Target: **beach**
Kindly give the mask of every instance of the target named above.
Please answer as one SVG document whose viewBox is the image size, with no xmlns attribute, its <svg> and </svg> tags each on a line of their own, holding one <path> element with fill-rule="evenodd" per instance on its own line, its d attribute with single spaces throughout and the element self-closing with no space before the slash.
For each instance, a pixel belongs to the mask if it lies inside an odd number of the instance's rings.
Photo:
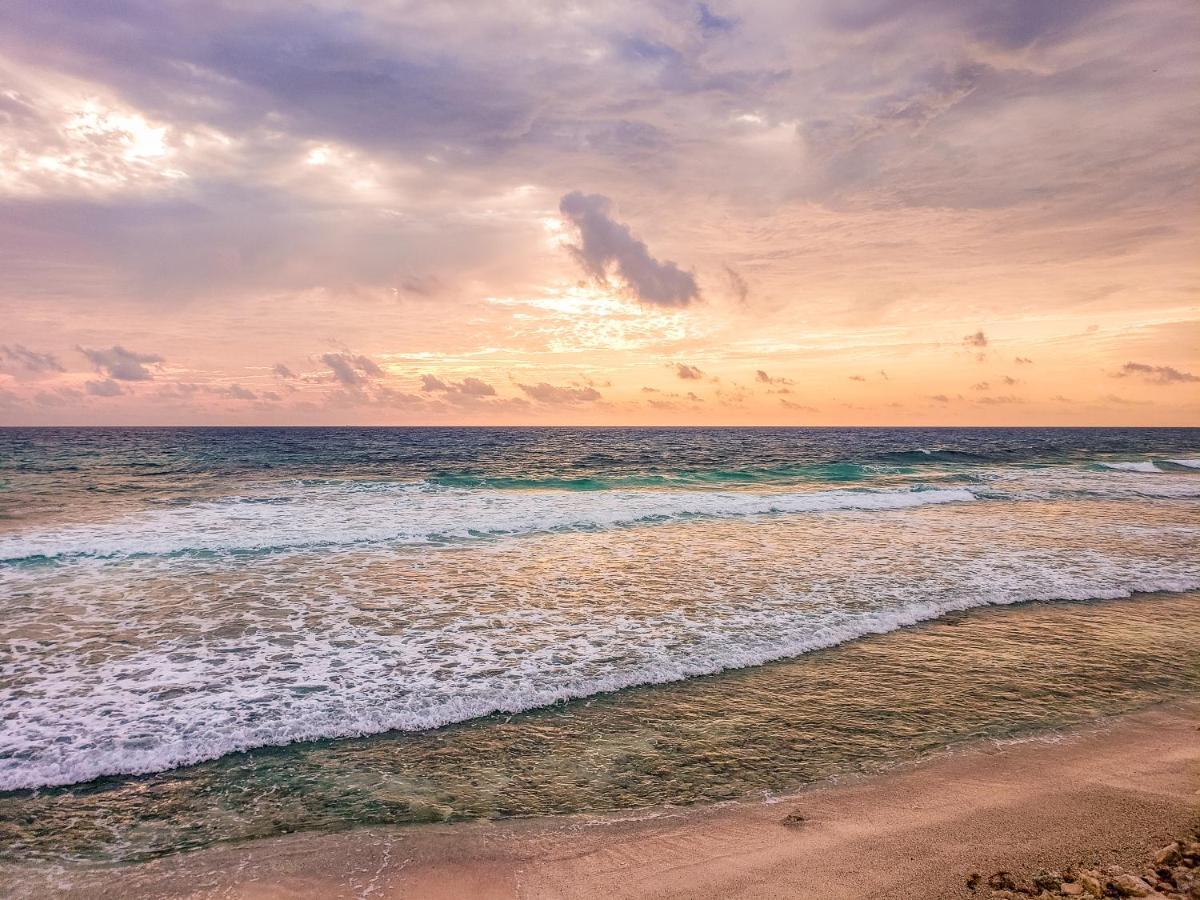
<svg viewBox="0 0 1200 900">
<path fill-rule="evenodd" d="M 5 870 L 0 887 L 9 896 L 253 898 L 311 897 L 512 898 L 954 898 L 980 896 L 966 886 L 972 874 L 1008 871 L 1021 878 L 1040 870 L 1115 864 L 1136 868 L 1161 846 L 1196 823 L 1200 793 L 1200 702 L 1170 704 L 1070 732 L 1011 742 L 978 742 L 883 774 L 828 783 L 768 802 L 747 802 L 626 813 L 352 831 L 340 834 L 296 835 L 170 856 L 147 863 L 108 869 Z"/>
</svg>

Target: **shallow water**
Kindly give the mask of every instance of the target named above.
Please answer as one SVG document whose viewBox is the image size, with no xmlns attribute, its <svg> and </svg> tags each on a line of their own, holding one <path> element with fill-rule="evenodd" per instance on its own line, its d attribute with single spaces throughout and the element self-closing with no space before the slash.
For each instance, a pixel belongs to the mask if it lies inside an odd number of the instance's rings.
<svg viewBox="0 0 1200 900">
<path fill-rule="evenodd" d="M 1057 729 L 1200 692 L 1200 594 L 1150 595 L 1119 601 L 1039 603 L 950 614 L 941 620 L 759 667 L 660 686 L 635 688 L 511 716 L 491 716 L 440 729 L 259 750 L 157 775 L 102 780 L 85 786 L 10 794 L 0 799 L 0 860 L 132 861 L 183 849 L 290 833 L 483 817 L 530 816 L 764 797 L 835 776 L 875 771 L 969 739 L 1015 737 Z"/>
<path fill-rule="evenodd" d="M 1200 572 L 1200 433 L 1195 430 L 1000 430 L 168 429 L 164 430 L 0 431 L 0 709 L 0 813 L 7 854 L 122 859 L 285 831 L 470 816 L 525 815 L 740 797 L 887 763 L 970 737 L 1058 726 L 1196 691 Z M 1058 600 L 1080 601 L 981 612 L 980 607 Z"/>
</svg>

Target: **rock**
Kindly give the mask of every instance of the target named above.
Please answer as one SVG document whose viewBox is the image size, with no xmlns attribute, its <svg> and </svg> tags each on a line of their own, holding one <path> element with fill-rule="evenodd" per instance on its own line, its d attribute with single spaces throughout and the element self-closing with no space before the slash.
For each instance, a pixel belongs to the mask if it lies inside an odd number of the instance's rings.
<svg viewBox="0 0 1200 900">
<path fill-rule="evenodd" d="M 1181 860 L 1180 843 L 1175 841 L 1159 850 L 1154 857 L 1154 862 L 1156 866 L 1172 866 L 1177 864 Z"/>
<path fill-rule="evenodd" d="M 1119 896 L 1128 897 L 1149 897 L 1154 890 L 1142 879 L 1129 873 L 1125 873 L 1113 878 L 1110 883 L 1117 891 Z"/>
<path fill-rule="evenodd" d="M 1083 890 L 1089 895 L 1093 897 L 1102 897 L 1104 893 L 1103 885 L 1099 879 L 1093 872 L 1084 872 L 1079 875 L 1079 883 Z"/>
<path fill-rule="evenodd" d="M 1003 890 L 1014 891 L 1017 889 L 1017 884 L 1010 872 L 1004 871 L 999 871 L 988 878 L 988 886 L 994 891 L 999 891 Z"/>
<path fill-rule="evenodd" d="M 1034 887 L 1041 891 L 1047 891 L 1051 892 L 1059 890 L 1063 883 L 1063 879 L 1060 873 L 1040 870 L 1032 878 Z"/>
<path fill-rule="evenodd" d="M 1060 886 L 1059 891 L 1062 895 L 1072 897 L 1082 896 L 1084 893 L 1084 887 L 1078 882 L 1067 882 Z"/>
<path fill-rule="evenodd" d="M 978 890 L 983 880 L 982 874 L 978 872 L 973 872 L 968 877 L 966 881 L 967 888 L 974 892 Z"/>
<path fill-rule="evenodd" d="M 797 812 L 794 812 L 784 817 L 782 821 L 784 825 L 792 827 L 803 825 L 808 821 L 807 817 Z"/>
</svg>

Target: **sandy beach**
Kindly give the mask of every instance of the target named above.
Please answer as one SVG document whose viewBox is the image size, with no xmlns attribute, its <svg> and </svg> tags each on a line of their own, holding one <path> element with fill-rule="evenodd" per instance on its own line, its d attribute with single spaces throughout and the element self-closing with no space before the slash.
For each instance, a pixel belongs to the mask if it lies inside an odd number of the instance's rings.
<svg viewBox="0 0 1200 900">
<path fill-rule="evenodd" d="M 332 835 L 300 835 L 167 857 L 147 864 L 89 871 L 9 870 L 0 877 L 2 892 L 15 896 L 254 898 L 312 897 L 525 898 L 947 898 L 974 896 L 966 884 L 971 874 L 1008 870 L 1021 877 L 1041 868 L 1140 864 L 1154 850 L 1195 823 L 1200 795 L 1200 703 L 1169 705 L 1079 731 L 1008 744 L 983 743 L 945 753 L 886 774 L 821 785 L 785 798 L 690 809 L 361 831 Z"/>
</svg>

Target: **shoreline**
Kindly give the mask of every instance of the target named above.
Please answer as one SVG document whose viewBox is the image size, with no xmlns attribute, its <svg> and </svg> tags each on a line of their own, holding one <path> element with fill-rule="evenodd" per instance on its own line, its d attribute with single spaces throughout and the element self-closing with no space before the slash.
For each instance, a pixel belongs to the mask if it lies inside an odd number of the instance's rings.
<svg viewBox="0 0 1200 900">
<path fill-rule="evenodd" d="M 12 896 L 253 898 L 298 897 L 530 898 L 758 898 L 953 898 L 977 896 L 966 887 L 971 873 L 1005 870 L 1024 877 L 1041 868 L 1136 864 L 1196 822 L 1200 809 L 1200 700 L 1174 702 L 1066 732 L 1005 742 L 987 741 L 955 747 L 882 773 L 820 783 L 786 796 L 705 806 L 291 835 L 113 867 L 7 866 L 0 868 L 0 891 Z"/>
</svg>

